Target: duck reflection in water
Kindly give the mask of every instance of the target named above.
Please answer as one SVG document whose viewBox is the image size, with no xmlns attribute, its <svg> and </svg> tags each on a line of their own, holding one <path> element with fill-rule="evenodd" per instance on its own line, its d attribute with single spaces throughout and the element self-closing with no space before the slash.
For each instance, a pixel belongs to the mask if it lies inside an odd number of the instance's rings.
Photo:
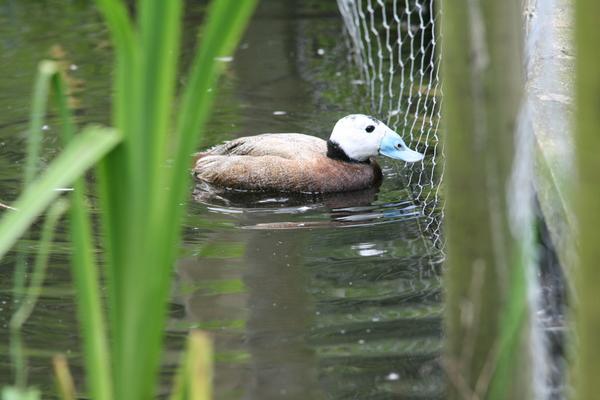
<svg viewBox="0 0 600 400">
<path fill-rule="evenodd" d="M 218 188 L 205 183 L 196 184 L 193 194 L 194 200 L 220 212 L 231 213 L 253 214 L 252 224 L 245 223 L 244 228 L 253 229 L 291 229 L 347 227 L 359 224 L 372 224 L 392 222 L 401 219 L 410 219 L 421 216 L 421 208 L 410 198 L 390 203 L 378 204 L 379 186 L 374 186 L 366 189 L 348 192 L 324 193 L 289 193 L 257 191 L 243 191 Z M 298 217 L 307 216 L 300 221 L 289 221 L 290 217 Z M 277 221 L 277 216 L 288 219 L 284 221 Z M 329 219 L 322 219 L 323 215 L 328 215 Z M 258 216 L 264 216 L 263 221 Z M 315 215 L 319 218 L 309 218 Z"/>
</svg>

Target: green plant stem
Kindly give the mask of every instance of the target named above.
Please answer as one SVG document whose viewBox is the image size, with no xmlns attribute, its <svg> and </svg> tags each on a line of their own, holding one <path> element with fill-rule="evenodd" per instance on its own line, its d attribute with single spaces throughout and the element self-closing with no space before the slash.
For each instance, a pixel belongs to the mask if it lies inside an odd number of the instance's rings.
<svg viewBox="0 0 600 400">
<path fill-rule="evenodd" d="M 49 61 L 43 61 L 39 63 L 33 93 L 33 100 L 30 115 L 27 139 L 27 147 L 23 187 L 27 187 L 32 182 L 37 172 L 40 156 L 40 152 L 42 140 L 42 130 L 44 118 L 46 114 L 49 86 L 51 77 L 56 73 L 57 67 L 56 63 Z M 13 275 L 13 296 L 15 304 L 20 304 L 23 300 L 26 282 L 26 273 L 27 267 L 26 256 L 22 250 L 21 246 L 18 246 L 15 267 Z"/>
<path fill-rule="evenodd" d="M 94 255 L 95 251 L 93 244 L 91 227 L 84 196 L 85 186 L 79 180 L 75 185 L 72 196 L 73 206 L 71 212 L 70 225 L 71 239 L 74 250 L 72 257 L 72 272 L 76 290 L 78 311 L 86 358 L 86 368 L 90 394 L 93 399 L 104 400 L 109 400 L 113 398 L 113 391 L 108 344 L 106 338 L 106 331 L 103 314 L 103 308 L 101 300 L 100 279 Z"/>
<path fill-rule="evenodd" d="M 166 166 L 166 156 L 169 134 L 168 126 L 170 121 L 179 48 L 181 10 L 182 2 L 178 0 L 166 2 L 140 1 L 138 12 L 140 59 L 137 81 L 140 83 L 133 103 L 138 107 L 131 117 L 139 119 L 125 140 L 130 146 L 130 160 L 132 179 L 129 183 L 128 215 L 130 223 L 127 242 L 129 246 L 126 263 L 130 268 L 120 269 L 119 278 L 126 282 L 134 282 L 139 279 L 140 270 L 145 270 L 145 287 L 132 289 L 129 285 L 120 295 L 124 302 L 121 306 L 124 317 L 120 324 L 120 330 L 116 333 L 119 343 L 117 363 L 128 375 L 120 374 L 117 398 L 148 398 L 152 396 L 154 388 L 147 384 L 156 376 L 160 362 L 160 351 L 150 351 L 146 349 L 161 349 L 164 319 L 170 285 L 171 265 L 154 258 L 154 249 L 160 247 L 151 243 L 165 243 L 160 237 L 155 242 L 153 236 L 160 228 L 161 219 L 169 208 L 159 209 L 157 205 L 163 196 L 164 184 L 161 172 Z M 147 318 L 146 313 L 147 308 L 154 310 L 155 318 Z M 141 343 L 139 339 L 140 332 L 144 332 L 145 340 Z"/>
<path fill-rule="evenodd" d="M 514 399 L 531 398 L 531 358 L 528 348 L 530 311 L 527 300 L 527 269 L 531 264 L 527 257 L 530 244 L 519 243 L 530 235 L 510 218 L 510 190 L 522 190 L 511 186 L 514 170 L 517 122 L 523 89 L 521 53 L 522 33 L 521 4 L 519 0 L 459 0 L 444 9 L 442 16 L 443 32 L 444 111 L 446 166 L 446 217 L 448 245 L 447 268 L 444 275 L 446 292 L 446 366 L 449 379 L 449 398 Z M 530 207 L 527 203 L 518 207 Z"/>
<path fill-rule="evenodd" d="M 66 357 L 63 355 L 57 355 L 53 357 L 53 362 L 54 372 L 56 379 L 57 387 L 59 394 L 60 399 L 65 400 L 76 400 L 76 392 L 72 376 L 69 369 Z"/>
<path fill-rule="evenodd" d="M 3 214 L 0 220 L 0 257 L 1 259 L 35 220 L 47 208 L 50 203 L 60 195 L 54 188 L 63 187 L 71 184 L 117 144 L 121 139 L 120 135 L 112 129 L 96 127 L 89 127 L 73 139 L 65 149 L 48 167 L 44 172 L 27 187 L 14 204 L 18 211 Z"/>
<path fill-rule="evenodd" d="M 50 246 L 53 240 L 53 235 L 57 224 L 61 217 L 68 208 L 68 201 L 60 199 L 51 206 L 49 210 L 43 226 L 40 240 L 38 253 L 35 262 L 29 286 L 26 293 L 19 307 L 12 317 L 9 324 L 11 336 L 11 357 L 15 372 L 16 382 L 16 386 L 24 390 L 27 383 L 27 366 L 23 350 L 23 346 L 21 334 L 22 327 L 31 314 L 41 293 L 47 267 L 47 263 L 50 252 Z"/>
<path fill-rule="evenodd" d="M 112 382 L 109 351 L 103 314 L 103 308 L 100 286 L 100 276 L 95 257 L 95 248 L 85 195 L 86 189 L 84 179 L 80 176 L 74 183 L 74 190 L 71 195 L 72 205 L 70 215 L 70 233 L 73 250 L 71 268 L 76 290 L 78 311 L 81 328 L 83 335 L 87 374 L 91 397 L 100 400 L 109 400 L 113 398 L 113 387 Z M 56 74 L 53 80 L 54 91 L 62 123 L 62 139 L 65 145 L 71 142 L 75 137 L 75 124 L 68 105 L 63 83 L 60 75 Z"/>
<path fill-rule="evenodd" d="M 111 152 L 98 164 L 99 194 L 103 211 L 101 215 L 105 257 L 105 273 L 107 280 L 110 325 L 112 336 L 113 357 L 117 357 L 122 346 L 118 332 L 122 331 L 121 324 L 125 319 L 122 310 L 126 301 L 123 297 L 128 287 L 121 275 L 127 262 L 127 241 L 132 225 L 128 223 L 129 184 L 133 179 L 130 162 L 131 144 L 124 141 Z M 115 77 L 113 85 L 113 123 L 125 138 L 129 137 L 137 122 L 135 100 L 137 89 L 137 75 L 139 60 L 139 50 L 134 29 L 124 3 L 118 0 L 96 0 L 97 4 L 102 13 L 111 33 L 112 42 L 115 47 Z M 120 364 L 114 363 L 115 392 L 119 392 L 120 381 L 115 378 L 123 374 Z"/>
<path fill-rule="evenodd" d="M 597 398 L 600 390 L 600 335 L 600 306 L 598 300 L 598 284 L 600 280 L 600 269 L 597 264 L 600 257 L 600 247 L 598 243 L 598 228 L 600 224 L 600 158 L 597 153 L 600 148 L 600 136 L 598 132 L 600 124 L 600 59 L 597 48 L 600 38 L 600 31 L 597 19 L 600 12 L 600 2 L 593 0 L 575 0 L 576 78 L 575 138 L 578 174 L 579 180 L 575 198 L 578 229 L 579 255 L 578 266 L 575 270 L 575 289 L 572 294 L 575 325 L 576 341 L 574 359 L 575 363 L 572 379 L 574 390 L 571 398 L 585 400 Z"/>
<path fill-rule="evenodd" d="M 229 55 L 233 52 L 256 5 L 256 1 L 252 0 L 241 2 L 233 0 L 212 1 L 202 35 L 202 40 L 198 46 L 180 106 L 180 112 L 173 141 L 172 168 L 162 170 L 164 186 L 170 186 L 169 195 L 161 197 L 162 203 L 158 203 L 158 211 L 171 207 L 171 214 L 155 213 L 162 220 L 157 220 L 157 225 L 166 228 L 162 232 L 157 230 L 152 232 L 155 236 L 150 239 L 151 244 L 161 240 L 170 243 L 179 243 L 180 231 L 184 207 L 178 206 L 184 202 L 189 176 L 188 170 L 190 149 L 196 148 L 200 135 L 196 134 L 205 123 L 211 109 L 214 93 L 213 89 L 223 65 L 215 59 L 219 56 Z M 155 247 L 154 257 L 164 265 L 173 265 L 176 246 Z"/>
<path fill-rule="evenodd" d="M 214 59 L 219 56 L 230 55 L 233 51 L 257 3 L 255 0 L 248 0 L 241 3 L 235 0 L 226 0 L 212 3 L 209 12 L 210 17 L 203 28 L 202 41 L 196 50 L 196 55 L 191 68 L 187 85 L 182 96 L 182 100 L 174 137 L 173 166 L 170 170 L 165 170 L 166 176 L 164 182 L 169 183 L 170 189 L 168 195 L 163 197 L 163 202 L 158 208 L 163 209 L 181 204 L 184 200 L 190 177 L 181 175 L 183 171 L 188 171 L 190 159 L 189 157 L 190 149 L 195 149 L 201 136 L 195 133 L 200 132 L 208 117 L 212 105 L 214 93 L 213 89 L 223 65 Z M 184 210 L 182 206 L 173 207 L 172 214 L 163 216 L 167 219 L 160 225 L 165 227 L 165 240 L 169 243 L 179 243 L 180 223 Z M 175 246 L 165 246 L 155 250 L 160 252 L 156 257 L 167 263 L 171 263 L 175 256 Z"/>
<path fill-rule="evenodd" d="M 182 104 L 188 103 L 188 117 L 198 122 L 180 127 L 173 132 L 168 128 L 173 116 L 171 108 L 176 85 L 175 76 L 179 44 L 181 1 L 165 2 L 139 0 L 137 32 L 118 1 L 99 0 L 98 4 L 107 19 L 116 49 L 115 123 L 124 136 L 123 144 L 110 154 L 99 170 L 101 186 L 100 191 L 104 212 L 102 217 L 107 251 L 107 274 L 109 291 L 114 364 L 115 392 L 118 398 L 138 399 L 152 397 L 154 387 L 148 382 L 154 382 L 159 366 L 165 314 L 183 209 L 181 205 L 189 177 L 189 155 L 193 150 L 200 126 L 206 117 L 212 95 L 207 92 L 215 83 L 220 64 L 214 59 L 222 49 L 232 50 L 256 1 L 217 0 L 213 2 L 207 17 L 208 23 L 198 53 L 202 52 L 202 69 L 195 67 L 189 77 L 194 89 L 201 89 L 202 93 L 196 96 L 190 95 L 192 88 L 187 87 Z M 150 319 L 147 309 L 154 310 Z M 172 158 L 174 166 L 166 166 Z M 189 103 L 196 100 L 202 100 L 196 104 Z"/>
<path fill-rule="evenodd" d="M 193 331 L 188 335 L 187 347 L 183 357 L 182 362 L 175 378 L 174 389 L 170 398 L 172 400 L 208 400 L 212 399 L 213 360 L 213 346 L 211 338 L 205 333 L 200 331 Z"/>
<path fill-rule="evenodd" d="M 41 148 L 43 123 L 46 112 L 48 95 L 51 77 L 57 72 L 57 66 L 55 62 L 51 61 L 42 61 L 38 67 L 38 72 L 33 94 L 33 102 L 30 117 L 30 124 L 28 133 L 27 152 L 25 167 L 24 185 L 27 186 L 32 182 L 37 172 Z"/>
</svg>

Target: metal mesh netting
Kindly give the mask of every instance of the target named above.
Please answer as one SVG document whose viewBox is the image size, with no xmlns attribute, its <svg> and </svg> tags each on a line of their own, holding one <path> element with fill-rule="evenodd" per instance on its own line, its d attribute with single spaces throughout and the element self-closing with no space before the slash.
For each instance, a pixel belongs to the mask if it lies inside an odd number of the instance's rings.
<svg viewBox="0 0 600 400">
<path fill-rule="evenodd" d="M 439 189 L 443 173 L 443 153 L 438 134 L 441 115 L 440 55 L 436 50 L 437 16 L 434 0 L 337 0 L 349 37 L 354 59 L 361 72 L 362 79 L 371 100 L 371 112 L 383 120 L 400 134 L 411 145 L 427 155 L 422 163 L 405 165 L 403 173 L 417 203 L 422 206 L 423 213 L 426 218 L 424 233 L 429 236 L 437 249 L 442 251 L 441 221 L 443 217 Z"/>
</svg>

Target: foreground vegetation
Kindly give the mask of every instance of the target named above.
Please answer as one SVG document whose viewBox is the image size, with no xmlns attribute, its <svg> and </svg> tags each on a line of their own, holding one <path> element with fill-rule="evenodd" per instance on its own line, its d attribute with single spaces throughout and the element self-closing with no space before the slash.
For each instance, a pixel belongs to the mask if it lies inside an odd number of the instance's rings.
<svg viewBox="0 0 600 400">
<path fill-rule="evenodd" d="M 528 291 L 534 268 L 532 236 L 533 230 L 531 184 L 532 171 L 520 171 L 519 165 L 534 155 L 526 148 L 517 156 L 520 136 L 529 132 L 519 132 L 519 115 L 523 97 L 521 3 L 517 0 L 498 1 L 477 1 L 478 13 L 472 11 L 466 0 L 445 9 L 442 20 L 446 29 L 443 43 L 446 139 L 447 149 L 446 204 L 448 255 L 445 285 L 447 292 L 446 325 L 447 329 L 446 366 L 450 383 L 450 398 L 521 399 L 535 398 L 533 385 L 532 312 Z M 485 34 L 472 34 L 476 26 L 485 26 Z"/>
<path fill-rule="evenodd" d="M 23 194 L 0 221 L 0 257 L 4 256 L 36 220 L 46 212 L 44 234 L 27 297 L 13 319 L 11 345 L 17 380 L 15 386 L 2 391 L 5 399 L 35 399 L 40 394 L 27 388 L 26 364 L 20 343 L 19 330 L 31 309 L 40 290 L 52 231 L 61 215 L 69 208 L 69 222 L 72 245 L 72 272 L 83 341 L 88 397 L 96 399 L 148 399 L 155 394 L 161 359 L 164 324 L 174 260 L 179 241 L 183 202 L 186 194 L 190 153 L 196 147 L 202 127 L 208 117 L 221 64 L 217 59 L 232 53 L 257 1 L 215 0 L 210 5 L 193 62 L 187 74 L 185 87 L 178 92 L 177 79 L 183 2 L 179 0 L 162 1 L 144 0 L 137 2 L 136 19 L 132 19 L 124 2 L 117 0 L 98 0 L 97 4 L 110 30 L 115 56 L 113 108 L 113 128 L 86 127 L 79 134 L 68 104 L 68 91 L 60 64 L 50 61 L 41 63 L 34 93 Z M 172 394 L 172 399 L 209 398 L 210 375 L 207 371 L 207 340 L 203 335 L 191 334 L 189 349 Z M 42 126 L 50 93 L 61 119 L 64 149 L 43 172 L 38 170 Z M 101 200 L 101 243 L 94 242 L 86 194 L 87 189 L 97 192 Z M 72 398 L 74 393 L 65 364 L 58 359 L 55 363 L 63 398 Z M 88 189 L 83 177 L 87 170 L 95 167 L 98 184 Z M 15 283 L 24 287 L 25 263 L 20 261 L 15 272 Z M 106 278 L 108 316 L 105 316 L 100 287 L 100 278 Z M 69 186 L 74 189 L 66 201 L 55 189 Z M 96 256 L 97 246 L 106 254 L 101 269 Z"/>
</svg>

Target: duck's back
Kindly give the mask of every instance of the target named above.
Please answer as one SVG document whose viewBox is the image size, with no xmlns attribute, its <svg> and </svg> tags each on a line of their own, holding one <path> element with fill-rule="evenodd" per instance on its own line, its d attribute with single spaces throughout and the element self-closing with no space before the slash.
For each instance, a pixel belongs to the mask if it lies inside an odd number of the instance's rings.
<svg viewBox="0 0 600 400">
<path fill-rule="evenodd" d="M 381 179 L 381 170 L 373 159 L 366 163 L 357 163 L 335 160 L 327 157 L 327 142 L 319 138 L 295 133 L 287 134 L 266 134 L 239 138 L 214 147 L 205 152 L 199 153 L 193 172 L 196 179 L 218 186 L 246 190 L 264 190 L 306 192 L 334 192 L 364 189 L 378 183 Z"/>
</svg>

